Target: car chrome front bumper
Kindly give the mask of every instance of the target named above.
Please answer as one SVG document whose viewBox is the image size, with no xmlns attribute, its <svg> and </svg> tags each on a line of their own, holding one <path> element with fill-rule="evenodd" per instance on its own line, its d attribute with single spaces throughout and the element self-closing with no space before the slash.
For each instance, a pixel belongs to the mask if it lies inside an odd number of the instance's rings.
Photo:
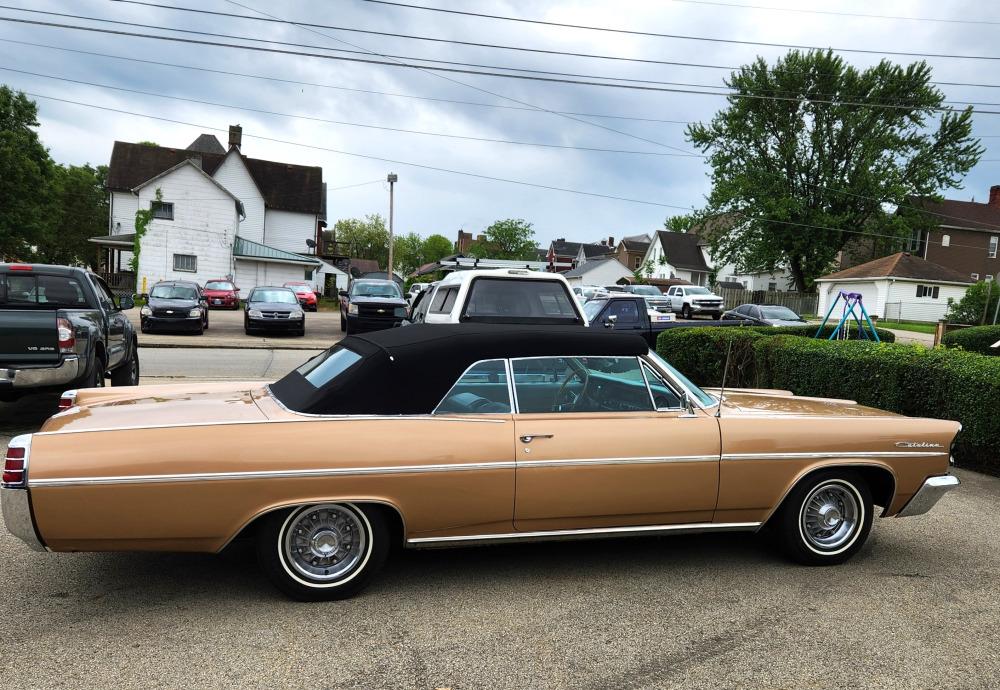
<svg viewBox="0 0 1000 690">
<path fill-rule="evenodd" d="M 43 551 L 47 550 L 40 540 L 33 523 L 28 490 L 21 488 L 1 488 L 0 493 L 0 504 L 2 504 L 2 515 L 7 530 L 14 536 L 26 543 L 32 550 Z"/>
<path fill-rule="evenodd" d="M 7 368 L 0 368 L 0 385 L 10 384 L 14 389 L 56 386 L 66 384 L 76 380 L 84 371 L 78 356 L 73 355 L 64 358 L 55 366 L 44 366 L 19 368 L 15 367 Z"/>
<path fill-rule="evenodd" d="M 958 478 L 953 475 L 942 475 L 928 478 L 898 514 L 897 517 L 905 517 L 925 514 L 950 490 L 959 486 L 960 482 Z"/>
</svg>

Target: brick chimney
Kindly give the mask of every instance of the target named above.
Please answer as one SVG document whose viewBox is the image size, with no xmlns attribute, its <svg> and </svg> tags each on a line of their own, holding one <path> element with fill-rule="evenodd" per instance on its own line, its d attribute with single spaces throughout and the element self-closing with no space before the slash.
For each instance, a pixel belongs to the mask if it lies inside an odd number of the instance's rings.
<svg viewBox="0 0 1000 690">
<path fill-rule="evenodd" d="M 242 127 L 239 125 L 229 125 L 229 148 L 235 147 L 240 148 L 242 144 Z"/>
<path fill-rule="evenodd" d="M 613 236 L 609 236 L 607 242 L 607 246 L 612 248 L 615 247 L 614 237 Z"/>
<path fill-rule="evenodd" d="M 990 189 L 988 204 L 993 207 L 1000 208 L 1000 185 L 993 185 Z"/>
</svg>

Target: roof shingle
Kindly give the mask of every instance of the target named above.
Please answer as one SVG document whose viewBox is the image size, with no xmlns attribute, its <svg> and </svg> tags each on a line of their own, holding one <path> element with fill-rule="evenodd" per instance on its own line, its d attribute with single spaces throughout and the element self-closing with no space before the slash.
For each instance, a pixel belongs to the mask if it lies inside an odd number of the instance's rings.
<svg viewBox="0 0 1000 690">
<path fill-rule="evenodd" d="M 950 268 L 916 257 L 904 252 L 900 252 L 840 271 L 822 276 L 819 280 L 841 280 L 883 278 L 887 277 L 936 282 L 945 282 L 967 284 L 973 283 L 968 276 Z"/>
<path fill-rule="evenodd" d="M 709 268 L 706 263 L 704 256 L 699 246 L 700 238 L 694 234 L 669 231 L 658 231 L 659 241 L 669 264 L 676 268 L 701 272 L 708 272 Z"/>
</svg>

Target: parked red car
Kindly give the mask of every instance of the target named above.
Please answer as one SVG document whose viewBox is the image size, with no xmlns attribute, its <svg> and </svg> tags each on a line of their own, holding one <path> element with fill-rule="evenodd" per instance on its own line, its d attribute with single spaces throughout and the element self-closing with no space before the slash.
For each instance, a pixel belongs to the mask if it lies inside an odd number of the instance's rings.
<svg viewBox="0 0 1000 690">
<path fill-rule="evenodd" d="M 290 288 L 296 295 L 303 310 L 314 311 L 318 311 L 318 299 L 311 284 L 299 281 L 285 282 L 283 287 Z"/>
<path fill-rule="evenodd" d="M 202 291 L 204 296 L 208 303 L 209 307 L 218 309 L 223 308 L 237 310 L 240 308 L 239 296 L 238 297 L 239 290 L 232 282 L 224 279 L 208 280 Z"/>
</svg>

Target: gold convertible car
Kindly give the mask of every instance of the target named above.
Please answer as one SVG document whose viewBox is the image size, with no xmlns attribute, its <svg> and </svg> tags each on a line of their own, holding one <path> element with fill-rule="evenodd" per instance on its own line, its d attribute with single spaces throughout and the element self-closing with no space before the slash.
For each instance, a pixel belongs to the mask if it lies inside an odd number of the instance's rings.
<svg viewBox="0 0 1000 690">
<path fill-rule="evenodd" d="M 255 538 L 262 568 L 281 590 L 302 600 L 344 598 L 369 583 L 393 545 L 429 547 L 553 539 L 769 529 L 794 561 L 814 565 L 842 563 L 860 549 L 871 528 L 875 503 L 884 517 L 922 514 L 959 481 L 949 474 L 949 448 L 961 426 L 952 421 L 907 418 L 841 400 L 805 398 L 774 390 L 702 391 L 655 354 L 639 336 L 574 327 L 460 324 L 411 326 L 349 337 L 273 384 L 174 385 L 71 391 L 38 433 L 12 439 L 3 470 L 2 509 L 8 530 L 39 551 L 153 550 L 218 552 L 237 537 Z"/>
</svg>

